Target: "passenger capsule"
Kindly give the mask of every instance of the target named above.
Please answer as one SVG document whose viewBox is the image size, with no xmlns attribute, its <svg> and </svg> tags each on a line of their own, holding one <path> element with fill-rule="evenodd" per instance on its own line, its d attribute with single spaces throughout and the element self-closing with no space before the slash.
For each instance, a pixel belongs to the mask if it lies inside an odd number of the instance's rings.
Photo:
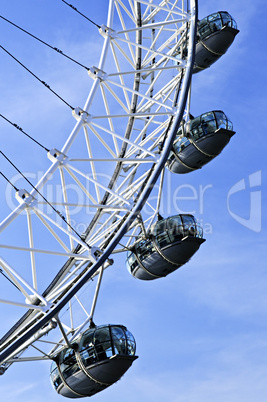
<svg viewBox="0 0 267 402">
<path fill-rule="evenodd" d="M 72 343 L 73 348 L 65 348 L 59 352 L 51 366 L 50 378 L 54 388 L 60 395 L 71 398 L 89 397 L 108 387 L 120 379 L 129 368 L 137 357 L 135 354 L 136 344 L 133 336 L 123 325 L 105 325 L 90 328 L 81 335 L 77 340 Z"/>
<path fill-rule="evenodd" d="M 174 173 L 187 173 L 200 168 L 218 155 L 228 143 L 234 134 L 232 121 L 230 121 L 222 111 L 211 111 L 194 118 L 185 125 L 181 125 L 179 129 L 167 162 L 167 165 L 170 171 Z"/>
<path fill-rule="evenodd" d="M 159 220 L 155 224 L 149 232 L 147 238 L 143 237 L 139 238 L 127 255 L 127 267 L 130 273 L 136 278 L 144 280 L 152 280 L 158 278 L 164 277 L 177 269 L 187 262 L 193 256 L 205 239 L 202 238 L 203 234 L 202 228 L 197 224 L 196 220 L 192 215 L 182 214 Z"/>
<path fill-rule="evenodd" d="M 209 67 L 223 55 L 231 45 L 239 31 L 235 20 L 226 12 L 218 12 L 208 16 L 205 18 L 199 21 L 197 35 L 197 40 L 195 54 L 195 65 L 193 69 L 193 73 L 199 72 Z"/>
</svg>

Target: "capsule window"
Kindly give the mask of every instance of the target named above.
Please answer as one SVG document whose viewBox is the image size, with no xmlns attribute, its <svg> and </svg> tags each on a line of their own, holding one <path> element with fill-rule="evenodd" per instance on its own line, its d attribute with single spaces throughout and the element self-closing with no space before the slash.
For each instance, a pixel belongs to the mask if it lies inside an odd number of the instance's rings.
<svg viewBox="0 0 267 402">
<path fill-rule="evenodd" d="M 155 237 L 157 243 L 160 248 L 163 248 L 169 245 L 170 244 L 170 240 L 167 232 L 164 232 L 160 234 Z"/>
<path fill-rule="evenodd" d="M 166 246 L 170 244 L 170 239 L 168 235 L 167 226 L 167 220 L 163 220 L 157 222 L 153 229 L 153 233 L 155 237 L 157 243 L 160 248 L 166 247 Z"/>
<path fill-rule="evenodd" d="M 197 117 L 195 119 L 191 120 L 190 125 L 190 131 L 196 129 L 198 129 L 199 125 L 200 127 L 201 121 L 201 116 Z"/>
<path fill-rule="evenodd" d="M 115 354 L 127 354 L 127 342 L 125 333 L 123 329 L 119 327 L 113 327 L 111 328 L 113 344 L 114 348 Z"/>
<path fill-rule="evenodd" d="M 128 265 L 130 269 L 131 273 L 138 265 L 138 260 L 137 262 L 136 257 L 134 253 L 132 252 L 131 251 L 128 255 L 127 259 L 128 263 Z"/>
<path fill-rule="evenodd" d="M 220 128 L 227 129 L 227 121 L 226 117 L 223 112 L 215 112 L 215 114 L 217 122 L 217 128 L 220 129 Z"/>
<path fill-rule="evenodd" d="M 201 116 L 203 135 L 205 135 L 216 132 L 217 126 L 214 114 L 213 112 L 210 112 L 206 113 Z"/>
<path fill-rule="evenodd" d="M 207 21 L 207 18 L 203 18 L 199 23 L 198 32 L 198 34 L 200 37 L 202 39 L 211 34 L 210 26 L 209 25 Z"/>
<path fill-rule="evenodd" d="M 213 112 L 209 112 L 205 113 L 201 115 L 201 119 L 202 123 L 205 122 L 209 121 L 214 119 L 214 115 Z"/>
<path fill-rule="evenodd" d="M 227 129 L 233 131 L 233 125 L 231 121 L 227 119 Z"/>
<path fill-rule="evenodd" d="M 126 329 L 125 331 L 127 339 L 127 354 L 131 356 L 135 355 L 136 349 L 136 345 L 135 340 L 132 334 Z"/>
<path fill-rule="evenodd" d="M 194 218 L 193 217 L 193 216 L 188 215 L 184 215 L 182 216 L 184 231 L 184 233 L 187 235 L 195 236 L 196 234 L 196 223 Z"/>
<path fill-rule="evenodd" d="M 190 121 L 189 128 L 190 134 L 190 138 L 195 141 L 208 134 L 214 134 L 219 128 L 233 131 L 233 124 L 226 116 L 222 111 L 212 111 L 203 114 Z M 177 154 L 190 144 L 190 141 L 185 136 L 179 136 L 175 141 L 173 145 L 173 153 Z M 169 160 L 171 162 L 174 158 L 171 152 Z"/>
<path fill-rule="evenodd" d="M 181 151 L 189 145 L 190 145 L 190 141 L 185 137 L 180 137 L 182 138 L 179 138 L 177 142 L 174 145 L 174 149 L 176 153 L 180 152 Z"/>
<path fill-rule="evenodd" d="M 165 232 L 166 230 L 166 220 L 161 220 L 163 221 L 158 221 L 154 227 L 153 230 L 153 234 L 156 236 L 160 234 Z"/>
<path fill-rule="evenodd" d="M 226 12 L 219 12 L 210 15 L 199 22 L 198 29 L 198 34 L 201 39 L 204 39 L 211 34 L 217 31 L 219 31 L 225 26 L 229 26 L 235 29 L 237 29 L 237 25 L 235 20 Z"/>
<path fill-rule="evenodd" d="M 149 240 L 141 240 L 136 246 L 136 252 L 140 260 L 142 261 L 151 255 L 155 250 L 153 245 L 151 241 Z"/>
<path fill-rule="evenodd" d="M 96 352 L 93 345 L 93 335 L 94 333 L 91 328 L 90 330 L 85 333 L 82 338 L 82 341 L 80 349 L 80 355 L 84 365 L 88 366 L 92 364 L 97 361 L 97 357 Z"/>
<path fill-rule="evenodd" d="M 62 382 L 61 377 L 60 377 L 57 365 L 54 361 L 51 366 L 50 373 L 50 377 L 52 384 L 56 390 Z"/>
<path fill-rule="evenodd" d="M 222 28 L 222 23 L 221 19 L 217 19 L 213 21 L 210 24 L 210 29 L 212 33 L 217 32 L 215 31 L 220 31 Z"/>
<path fill-rule="evenodd" d="M 211 32 L 214 32 L 218 30 L 221 30 L 222 26 L 222 23 L 220 13 L 215 13 L 209 16 L 208 17 L 208 21 Z"/>
<path fill-rule="evenodd" d="M 94 346 L 98 361 L 104 360 L 112 356 L 113 355 L 109 327 L 104 327 L 106 328 L 100 328 L 95 331 L 94 336 Z"/>
<path fill-rule="evenodd" d="M 223 26 L 231 26 L 231 24 L 232 20 L 229 14 L 228 13 L 222 12 L 221 15 L 223 23 Z"/>
<path fill-rule="evenodd" d="M 233 130 L 233 125 L 232 123 L 222 111 L 216 111 L 215 114 L 217 122 L 218 128 L 224 128 L 228 130 Z"/>
<path fill-rule="evenodd" d="M 184 233 L 182 221 L 180 216 L 178 215 L 179 216 L 174 216 L 168 219 L 168 232 L 170 239 L 171 242 L 173 242 L 181 240 L 184 235 Z"/>
<path fill-rule="evenodd" d="M 196 224 L 196 232 L 195 237 L 202 238 L 203 238 L 203 228 L 200 226 Z"/>
<path fill-rule="evenodd" d="M 89 331 L 85 332 L 82 338 L 81 349 L 81 350 L 86 349 L 94 343 L 92 343 L 93 341 L 93 333 L 92 329 L 89 329 Z"/>
<path fill-rule="evenodd" d="M 208 22 L 212 22 L 217 19 L 220 19 L 220 14 L 218 13 L 214 13 L 210 15 L 209 15 L 207 19 L 208 19 Z"/>
<path fill-rule="evenodd" d="M 203 19 L 199 21 L 199 27 L 200 29 L 206 26 L 207 26 L 208 22 L 207 16 L 206 18 L 203 18 Z"/>
<path fill-rule="evenodd" d="M 235 29 L 237 29 L 237 25 L 236 21 L 232 18 L 230 14 L 226 12 L 221 12 L 222 22 L 223 20 L 223 26 L 229 26 Z"/>
<path fill-rule="evenodd" d="M 212 120 L 207 123 L 203 123 L 203 131 L 204 135 L 210 134 L 215 132 L 217 128 L 216 120 L 214 120 L 216 119 Z"/>
<path fill-rule="evenodd" d="M 76 372 L 80 370 L 80 369 L 76 360 L 75 352 L 74 350 L 70 348 L 71 349 L 66 349 L 63 353 L 63 360 L 61 364 L 60 363 L 60 367 L 63 377 L 66 379 L 72 375 Z"/>
<path fill-rule="evenodd" d="M 198 117 L 190 121 L 190 132 L 193 139 L 193 140 L 197 140 L 199 138 L 203 136 L 203 129 L 201 123 L 201 116 Z"/>
<path fill-rule="evenodd" d="M 237 24 L 235 20 L 233 19 L 231 19 L 231 27 L 237 30 L 238 28 L 237 29 Z"/>
</svg>

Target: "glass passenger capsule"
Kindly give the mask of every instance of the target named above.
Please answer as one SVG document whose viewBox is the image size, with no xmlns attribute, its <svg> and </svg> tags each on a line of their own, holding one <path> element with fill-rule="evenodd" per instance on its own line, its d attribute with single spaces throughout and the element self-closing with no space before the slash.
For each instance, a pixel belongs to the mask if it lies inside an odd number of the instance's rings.
<svg viewBox="0 0 267 402">
<path fill-rule="evenodd" d="M 218 12 L 213 14 L 212 14 L 201 20 L 198 22 L 197 40 L 195 54 L 195 65 L 192 73 L 196 73 L 211 66 L 215 62 L 225 53 L 232 43 L 239 31 L 235 21 L 228 12 Z"/>
<path fill-rule="evenodd" d="M 123 325 L 104 325 L 89 329 L 73 342 L 73 348 L 65 348 L 59 352 L 51 366 L 50 377 L 53 386 L 60 395 L 71 398 L 89 397 L 103 390 L 120 379 L 129 368 L 137 357 L 135 356 L 136 344 L 133 336 Z"/>
<path fill-rule="evenodd" d="M 130 273 L 136 278 L 144 280 L 152 280 L 158 278 L 164 277 L 177 269 L 187 262 L 196 252 L 204 241 L 202 228 L 198 225 L 194 216 L 187 214 L 183 214 L 170 217 L 166 219 L 162 219 L 155 223 L 148 234 L 148 238 L 140 237 L 127 254 L 127 267 Z"/>
<path fill-rule="evenodd" d="M 169 170 L 174 173 L 187 173 L 200 168 L 218 155 L 228 143 L 233 135 L 235 134 L 232 123 L 222 111 L 212 111 L 203 114 L 191 120 L 184 126 L 180 126 L 169 157 L 167 163 Z"/>
</svg>

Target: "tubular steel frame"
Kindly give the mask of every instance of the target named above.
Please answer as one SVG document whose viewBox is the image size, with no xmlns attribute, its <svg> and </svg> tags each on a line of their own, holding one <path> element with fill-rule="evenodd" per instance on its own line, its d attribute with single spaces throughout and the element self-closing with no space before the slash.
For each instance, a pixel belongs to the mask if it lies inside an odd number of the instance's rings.
<svg viewBox="0 0 267 402">
<path fill-rule="evenodd" d="M 0 244 L 6 256 L 0 259 L 1 268 L 16 287 L 20 296 L 12 300 L 1 299 L 0 302 L 26 308 L 27 312 L 7 333 L 0 341 L 0 362 L 3 373 L 13 362 L 48 359 L 79 334 L 92 319 L 104 270 L 114 262 L 110 258 L 112 253 L 125 251 L 139 233 L 147 231 L 155 219 L 159 211 L 164 175 L 165 164 L 181 120 L 189 115 L 189 106 L 187 102 L 194 60 L 197 22 L 197 1 L 121 0 L 110 0 L 106 26 L 101 26 L 99 32 L 105 38 L 98 67 L 91 67 L 88 72 L 93 81 L 90 92 L 84 107 L 73 110 L 73 115 L 77 122 L 61 150 L 53 149 L 47 155 L 52 164 L 31 191 L 20 190 L 15 194 L 19 204 L 0 225 L 0 233 L 12 228 L 18 219 L 26 220 L 28 244 Z M 71 303 L 73 297 L 86 313 L 85 308 L 76 294 L 92 278 L 100 273 L 93 300 L 91 310 L 84 322 L 75 328 L 73 324 L 73 313 Z M 66 258 L 65 263 L 43 290 L 38 281 L 38 255 L 44 255 Z M 59 341 L 51 342 L 53 348 L 48 352 L 41 351 L 40 356 L 22 357 L 23 352 L 31 346 L 39 351 L 34 344 L 38 339 L 45 344 L 51 344 L 40 339 L 56 327 L 67 331 Z M 51 178 L 60 186 L 63 200 L 48 199 L 55 209 L 59 206 L 64 209 L 64 214 L 44 212 L 44 200 L 39 196 Z M 30 262 L 32 283 L 7 261 L 6 254 L 16 252 L 27 253 Z M 80 208 L 82 220 L 88 208 L 95 211 L 94 215 L 83 234 L 79 236 L 71 227 L 71 210 L 73 206 Z M 36 221 L 47 231 L 58 247 L 55 251 L 54 247 L 43 249 L 36 245 Z M 84 203 L 77 203 L 69 194 L 70 183 L 77 185 L 88 200 Z M 60 322 L 59 313 L 69 305 L 71 325 L 67 326 Z M 147 200 L 160 176 L 156 206 Z M 176 57 L 185 42 L 188 50 L 187 56 L 180 59 Z M 113 173 L 108 181 L 102 163 L 109 170 L 112 165 Z M 87 157 L 80 157 L 80 148 L 77 143 L 86 150 Z M 115 249 L 123 238 L 128 242 L 119 249 Z M 141 212 L 145 204 L 150 208 L 151 213 Z M 152 30 L 154 34 L 147 39 L 146 34 Z M 111 66 L 111 74 L 104 69 Z M 81 141 L 81 131 L 85 135 Z"/>
</svg>

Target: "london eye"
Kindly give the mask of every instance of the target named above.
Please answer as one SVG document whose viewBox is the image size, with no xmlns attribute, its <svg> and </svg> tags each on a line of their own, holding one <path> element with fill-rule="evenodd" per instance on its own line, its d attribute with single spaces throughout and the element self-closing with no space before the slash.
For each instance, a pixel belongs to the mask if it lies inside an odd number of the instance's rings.
<svg viewBox="0 0 267 402">
<path fill-rule="evenodd" d="M 220 11 L 198 21 L 198 0 L 183 1 L 137 0 L 109 0 L 107 20 L 95 26 L 102 44 L 92 66 L 80 66 L 87 71 L 90 90 L 85 103 L 73 106 L 1 45 L 2 50 L 50 91 L 64 102 L 74 122 L 60 147 L 44 138 L 37 140 L 6 116 L 0 115 L 7 123 L 36 142 L 32 146 L 40 147 L 44 156 L 43 171 L 36 182 L 22 172 L 22 168 L 3 151 L 0 156 L 19 175 L 23 186 L 18 187 L 1 168 L 1 175 L 13 193 L 14 209 L 1 219 L 1 279 L 7 284 L 0 301 L 5 315 L 5 307 L 15 309 L 18 318 L 0 338 L 0 375 L 12 369 L 12 365 L 21 362 L 51 361 L 51 381 L 56 393 L 71 398 L 92 396 L 118 381 L 137 359 L 135 338 L 124 323 L 106 324 L 95 312 L 100 290 L 105 273 L 112 269 L 118 255 L 124 255 L 129 273 L 136 278 L 146 281 L 160 280 L 190 261 L 205 240 L 201 226 L 192 214 L 162 216 L 161 205 L 166 170 L 175 174 L 187 173 L 201 168 L 221 153 L 234 134 L 233 123 L 222 110 L 201 111 L 198 117 L 192 116 L 190 108 L 193 89 L 191 85 L 192 75 L 208 68 L 227 51 L 238 31 L 236 22 L 226 11 Z M 25 29 L 4 17 L 4 22 L 29 34 Z M 80 292 L 85 292 L 90 303 L 86 307 L 80 297 Z M 81 11 L 64 1 L 75 13 Z M 31 33 L 31 39 L 44 42 Z M 64 55 L 62 51 L 52 46 L 57 53 Z M 82 195 L 77 202 L 77 193 Z M 75 224 L 72 216 L 75 209 Z"/>
</svg>

